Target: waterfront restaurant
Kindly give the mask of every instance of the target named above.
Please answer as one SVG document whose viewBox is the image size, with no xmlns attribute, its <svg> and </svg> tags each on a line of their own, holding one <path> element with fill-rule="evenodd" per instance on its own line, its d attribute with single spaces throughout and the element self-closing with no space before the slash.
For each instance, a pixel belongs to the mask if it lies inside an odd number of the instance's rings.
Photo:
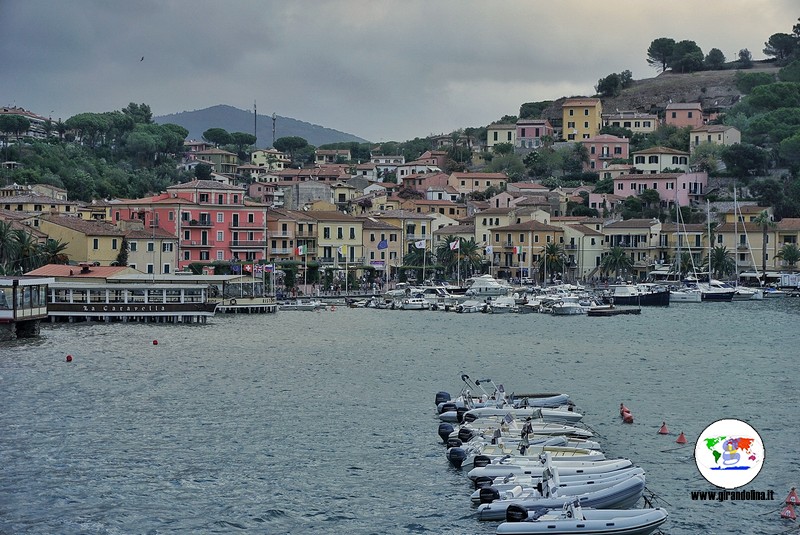
<svg viewBox="0 0 800 535">
<path fill-rule="evenodd" d="M 39 325 L 41 320 L 46 318 L 48 313 L 46 296 L 48 285 L 54 282 L 53 278 L 31 277 L 1 277 L 0 282 L 0 340 L 12 340 L 18 337 L 30 337 L 39 335 Z"/>
</svg>

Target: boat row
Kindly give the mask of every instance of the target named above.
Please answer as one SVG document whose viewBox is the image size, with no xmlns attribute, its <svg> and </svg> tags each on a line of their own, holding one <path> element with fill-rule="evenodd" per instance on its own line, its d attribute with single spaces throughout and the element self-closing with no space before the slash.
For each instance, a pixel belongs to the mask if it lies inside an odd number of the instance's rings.
<svg viewBox="0 0 800 535">
<path fill-rule="evenodd" d="M 496 533 L 521 534 L 549 533 L 558 535 L 575 534 L 609 535 L 613 534 L 648 535 L 666 521 L 669 513 L 661 508 L 633 509 L 643 496 L 645 489 L 645 472 L 627 459 L 607 459 L 592 432 L 581 424 L 582 416 L 566 394 L 508 394 L 505 388 L 489 379 L 473 380 L 462 374 L 464 386 L 455 398 L 443 391 L 436 394 L 436 415 L 440 421 L 438 434 L 447 448 L 447 459 L 453 467 L 465 471 L 474 488 L 470 496 L 479 521 L 500 521 Z M 560 411 L 572 415 L 571 421 L 555 420 L 551 415 Z"/>
</svg>

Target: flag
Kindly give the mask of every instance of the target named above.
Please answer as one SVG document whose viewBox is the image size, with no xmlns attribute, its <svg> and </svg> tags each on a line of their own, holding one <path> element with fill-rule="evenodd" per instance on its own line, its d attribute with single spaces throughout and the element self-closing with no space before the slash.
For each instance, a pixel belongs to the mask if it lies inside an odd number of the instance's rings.
<svg viewBox="0 0 800 535">
<path fill-rule="evenodd" d="M 295 250 L 295 254 L 298 255 L 303 255 L 307 254 L 307 246 L 305 245 L 301 245 L 303 246 L 298 246 Z"/>
<path fill-rule="evenodd" d="M 264 265 L 260 264 L 255 264 L 254 267 L 254 273 L 258 275 L 262 274 L 264 270 Z"/>
<path fill-rule="evenodd" d="M 488 244 L 485 248 L 485 253 L 489 255 L 493 254 L 493 246 L 489 245 Z"/>
<path fill-rule="evenodd" d="M 346 256 L 347 250 L 347 246 L 345 245 L 340 245 L 337 249 L 338 253 L 342 256 Z"/>
<path fill-rule="evenodd" d="M 268 264 L 263 266 L 263 269 L 265 273 L 272 273 L 274 270 L 274 265 L 272 264 Z"/>
<path fill-rule="evenodd" d="M 503 419 L 505 423 L 510 424 L 514 419 L 513 415 L 510 413 L 506 413 Z"/>
<path fill-rule="evenodd" d="M 521 252 L 521 247 L 519 246 L 514 246 L 513 249 L 513 253 L 516 254 L 520 254 Z"/>
<path fill-rule="evenodd" d="M 414 244 L 417 249 L 425 249 L 426 247 L 426 242 L 425 240 L 422 240 L 415 242 L 415 244 Z"/>
<path fill-rule="evenodd" d="M 460 249 L 460 240 L 456 240 L 454 241 L 449 243 L 449 246 L 451 251 Z"/>
<path fill-rule="evenodd" d="M 379 250 L 387 249 L 388 248 L 388 244 L 387 240 L 383 239 L 378 243 L 377 248 Z"/>
<path fill-rule="evenodd" d="M 241 265 L 232 263 L 231 266 L 231 272 L 235 274 L 240 274 L 241 272 Z"/>
<path fill-rule="evenodd" d="M 253 269 L 253 265 L 249 264 L 245 264 L 243 267 L 244 271 L 248 273 L 252 273 Z"/>
</svg>

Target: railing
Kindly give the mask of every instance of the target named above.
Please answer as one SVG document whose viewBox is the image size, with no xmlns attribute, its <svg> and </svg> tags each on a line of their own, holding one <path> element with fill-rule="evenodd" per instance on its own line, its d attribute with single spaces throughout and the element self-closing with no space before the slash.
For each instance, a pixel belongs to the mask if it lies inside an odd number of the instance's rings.
<svg viewBox="0 0 800 535">
<path fill-rule="evenodd" d="M 285 255 L 292 254 L 294 250 L 295 249 L 287 248 L 273 248 L 269 250 L 272 255 Z"/>
<path fill-rule="evenodd" d="M 292 238 L 294 234 L 290 231 L 270 231 L 269 233 L 270 237 L 275 238 Z"/>
<path fill-rule="evenodd" d="M 431 235 L 406 234 L 406 240 L 411 240 L 415 241 L 420 240 L 424 240 L 428 241 L 431 239 Z"/>
<path fill-rule="evenodd" d="M 299 231 L 295 233 L 295 236 L 299 238 L 316 238 L 316 234 L 315 232 L 307 231 Z M 280 237 L 279 235 L 276 236 Z M 273 235 L 272 232 L 271 235 Z"/>
<path fill-rule="evenodd" d="M 749 247 L 745 244 L 738 244 L 737 246 L 737 250 L 747 250 L 748 248 Z"/>
<path fill-rule="evenodd" d="M 263 247 L 267 245 L 267 240 L 236 240 L 230 242 L 230 247 Z"/>
<path fill-rule="evenodd" d="M 212 227 L 213 225 L 212 221 L 209 219 L 201 219 L 199 220 L 192 220 L 189 222 L 189 226 L 202 227 Z"/>
<path fill-rule="evenodd" d="M 565 250 L 575 250 L 577 249 L 577 245 L 575 244 L 566 244 L 563 246 Z"/>
<path fill-rule="evenodd" d="M 215 242 L 211 240 L 180 240 L 180 247 L 213 247 L 215 244 Z"/>
<path fill-rule="evenodd" d="M 514 243 L 510 241 L 506 242 L 502 243 L 503 247 L 514 247 Z"/>
<path fill-rule="evenodd" d="M 232 222 L 229 226 L 229 228 L 234 229 L 242 228 L 247 229 L 254 229 L 263 230 L 264 226 L 265 225 L 253 222 L 237 222 L 239 223 Z"/>
</svg>

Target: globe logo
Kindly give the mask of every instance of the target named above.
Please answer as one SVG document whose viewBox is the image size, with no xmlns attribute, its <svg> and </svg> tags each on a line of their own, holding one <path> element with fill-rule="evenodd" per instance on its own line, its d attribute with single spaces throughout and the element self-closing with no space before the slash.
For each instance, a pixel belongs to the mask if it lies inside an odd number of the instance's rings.
<svg viewBox="0 0 800 535">
<path fill-rule="evenodd" d="M 735 419 L 723 419 L 710 424 L 700 435 L 695 446 L 695 462 L 700 473 L 710 484 L 727 489 L 733 489 L 746 485 L 756 477 L 763 466 L 765 452 L 761 436 L 748 423 Z"/>
</svg>

